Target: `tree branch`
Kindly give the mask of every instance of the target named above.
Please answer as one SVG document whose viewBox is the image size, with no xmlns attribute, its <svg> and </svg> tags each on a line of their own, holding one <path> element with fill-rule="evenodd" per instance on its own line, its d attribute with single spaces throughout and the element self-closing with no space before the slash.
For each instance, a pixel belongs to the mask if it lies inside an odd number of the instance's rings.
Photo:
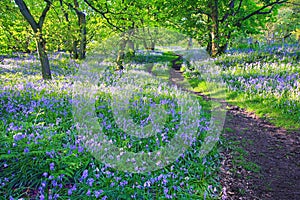
<svg viewBox="0 0 300 200">
<path fill-rule="evenodd" d="M 109 25 L 122 32 L 124 31 L 118 26 L 112 23 L 108 17 L 105 15 L 110 12 L 108 10 L 105 12 L 102 11 L 93 6 L 88 0 L 84 0 L 85 3 L 93 10 L 98 13 L 106 20 Z"/>
<path fill-rule="evenodd" d="M 282 4 L 287 2 L 287 0 L 279 1 L 281 0 L 277 0 L 274 2 L 272 2 L 268 4 L 253 12 L 244 17 L 239 20 L 238 20 L 239 22 L 238 23 L 239 25 L 240 21 L 243 21 L 248 19 L 255 15 L 262 14 L 270 14 L 273 10 L 276 4 L 277 5 Z M 262 11 L 267 8 L 268 8 L 271 7 L 270 10 L 266 11 Z"/>
<path fill-rule="evenodd" d="M 64 1 L 60 0 L 60 6 L 65 18 L 66 22 L 70 23 L 69 22 L 69 18 L 68 14 L 64 8 L 63 6 L 63 2 Z"/>
<path fill-rule="evenodd" d="M 18 6 L 20 10 L 21 13 L 30 25 L 32 28 L 34 32 L 38 32 L 39 26 L 39 24 L 37 23 L 26 5 L 23 0 L 15 0 L 15 2 Z"/>
<path fill-rule="evenodd" d="M 221 20 L 219 20 L 222 24 L 229 16 L 231 11 L 231 14 L 235 13 L 233 12 L 232 12 L 234 8 L 235 2 L 235 0 L 231 0 L 231 1 L 228 6 L 230 8 L 229 11 L 226 12 L 226 13 Z"/>
<path fill-rule="evenodd" d="M 43 11 L 39 19 L 39 20 L 38 24 L 40 29 L 41 29 L 45 20 L 47 12 L 49 11 L 51 6 L 52 2 L 48 0 L 45 0 L 46 4 L 47 2 L 46 6 Z"/>
<path fill-rule="evenodd" d="M 242 4 L 243 0 L 240 0 L 239 5 L 237 10 L 234 14 L 234 15 L 239 12 Z"/>
</svg>

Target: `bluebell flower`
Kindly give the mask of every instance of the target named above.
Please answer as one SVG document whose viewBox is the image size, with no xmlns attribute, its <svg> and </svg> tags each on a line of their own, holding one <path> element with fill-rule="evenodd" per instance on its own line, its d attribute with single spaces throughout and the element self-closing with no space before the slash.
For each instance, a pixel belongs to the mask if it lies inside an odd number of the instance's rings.
<svg viewBox="0 0 300 200">
<path fill-rule="evenodd" d="M 110 185 L 110 187 L 113 187 L 115 184 L 115 182 L 112 182 Z"/>
<path fill-rule="evenodd" d="M 50 162 L 50 170 L 53 171 L 55 166 L 56 165 L 52 162 L 51 164 Z"/>
<path fill-rule="evenodd" d="M 45 197 L 42 193 L 40 196 L 40 200 L 45 200 Z"/>
<path fill-rule="evenodd" d="M 94 179 L 93 178 L 89 178 L 87 181 L 88 185 L 92 187 L 93 183 L 94 183 Z"/>
<path fill-rule="evenodd" d="M 162 184 L 165 185 L 168 183 L 168 180 L 164 179 L 163 178 Z"/>
<path fill-rule="evenodd" d="M 169 190 L 167 189 L 169 188 L 164 187 L 164 194 L 167 194 Z"/>
<path fill-rule="evenodd" d="M 84 151 L 84 148 L 81 146 L 78 147 L 78 152 L 81 153 Z"/>
<path fill-rule="evenodd" d="M 91 192 L 89 188 L 86 194 L 88 196 L 92 195 L 91 194 Z"/>
<path fill-rule="evenodd" d="M 27 146 L 24 150 L 24 153 L 28 153 L 29 152 L 29 148 Z"/>
<path fill-rule="evenodd" d="M 124 187 L 124 186 L 128 184 L 128 181 L 125 180 L 120 182 L 120 186 Z"/>
<path fill-rule="evenodd" d="M 57 186 L 57 181 L 56 180 L 52 180 L 52 182 L 51 182 L 54 188 L 55 187 Z"/>
<path fill-rule="evenodd" d="M 14 140 L 17 141 L 22 139 L 26 137 L 26 135 L 21 133 L 17 133 L 17 134 L 13 136 Z"/>
<path fill-rule="evenodd" d="M 83 173 L 82 177 L 81 178 L 83 179 L 87 178 L 88 174 L 88 170 L 84 170 Z"/>
<path fill-rule="evenodd" d="M 103 192 L 103 190 L 99 190 L 94 192 L 95 193 L 95 197 L 98 198 Z"/>
<path fill-rule="evenodd" d="M 46 187 L 46 181 L 42 181 L 41 185 L 43 188 Z"/>
</svg>

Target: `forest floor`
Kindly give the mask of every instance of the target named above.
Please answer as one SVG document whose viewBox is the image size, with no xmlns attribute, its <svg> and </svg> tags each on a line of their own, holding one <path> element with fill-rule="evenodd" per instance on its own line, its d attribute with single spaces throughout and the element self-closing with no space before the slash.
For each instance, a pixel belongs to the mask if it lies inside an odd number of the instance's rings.
<svg viewBox="0 0 300 200">
<path fill-rule="evenodd" d="M 221 152 L 222 158 L 221 167 L 219 175 L 220 181 L 222 188 L 222 200 L 254 200 L 258 199 L 267 200 L 300 200 L 300 130 L 295 131 L 291 131 L 276 127 L 265 120 L 258 117 L 253 113 L 248 112 L 238 107 L 230 105 L 226 102 L 222 102 L 227 109 L 226 119 L 221 139 Z M 170 69 L 170 82 L 186 90 L 181 84 L 184 80 L 181 71 Z M 195 93 L 209 101 L 214 100 L 200 93 Z M 146 70 L 151 73 L 153 64 Z"/>
<path fill-rule="evenodd" d="M 264 120 L 257 117 L 255 114 L 247 112 L 239 107 L 229 105 L 228 103 L 223 102 L 227 108 L 226 121 L 225 119 L 224 131 L 222 135 L 222 148 L 221 153 L 223 158 L 220 173 L 220 180 L 222 187 L 222 199 L 233 200 L 239 199 L 244 200 L 248 200 L 261 199 L 266 200 L 270 199 L 275 200 L 300 200 L 300 131 L 288 131 L 284 129 L 276 127 Z M 180 72 L 171 68 L 170 75 L 170 82 L 180 86 L 184 79 Z M 198 93 L 206 100 L 210 98 Z"/>
</svg>

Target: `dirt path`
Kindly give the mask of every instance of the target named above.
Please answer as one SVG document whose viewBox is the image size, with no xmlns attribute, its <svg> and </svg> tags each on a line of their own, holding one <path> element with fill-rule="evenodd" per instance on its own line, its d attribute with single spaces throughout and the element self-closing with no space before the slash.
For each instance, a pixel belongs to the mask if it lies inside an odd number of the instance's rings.
<svg viewBox="0 0 300 200">
<path fill-rule="evenodd" d="M 222 199 L 234 200 L 238 199 L 249 200 L 259 199 L 268 200 L 300 200 L 300 131 L 289 132 L 281 128 L 277 128 L 269 123 L 257 117 L 253 113 L 249 113 L 237 107 L 228 105 L 229 108 L 227 112 L 223 136 L 226 143 L 240 151 L 238 153 L 231 148 L 227 148 L 223 147 L 222 154 L 224 158 L 220 173 L 220 179 L 223 189 Z M 170 75 L 170 82 L 178 85 L 183 79 L 181 73 L 171 68 Z M 235 162 L 240 152 L 244 152 L 245 161 L 241 166 Z M 209 98 L 204 96 L 207 101 Z"/>
</svg>

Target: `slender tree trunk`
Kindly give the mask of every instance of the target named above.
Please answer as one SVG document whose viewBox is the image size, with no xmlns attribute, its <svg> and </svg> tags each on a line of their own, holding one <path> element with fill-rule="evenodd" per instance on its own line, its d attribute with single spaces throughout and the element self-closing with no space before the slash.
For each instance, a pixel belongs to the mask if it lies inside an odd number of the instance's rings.
<svg viewBox="0 0 300 200">
<path fill-rule="evenodd" d="M 126 38 L 122 38 L 120 42 L 118 54 L 116 62 L 118 67 L 117 69 L 124 69 L 123 64 L 123 63 L 125 56 L 125 48 L 128 40 Z"/>
<path fill-rule="evenodd" d="M 143 45 L 146 50 L 148 50 L 148 48 L 147 43 L 145 39 L 143 39 Z"/>
<path fill-rule="evenodd" d="M 48 58 L 45 47 L 46 43 L 42 36 L 42 34 L 39 34 L 36 38 L 37 49 L 41 65 L 42 69 L 42 75 L 43 79 L 51 79 L 51 75 L 50 66 Z"/>
<path fill-rule="evenodd" d="M 151 41 L 151 50 L 154 51 L 155 49 L 155 41 Z"/>
<path fill-rule="evenodd" d="M 78 23 L 80 30 L 80 36 L 79 53 L 79 59 L 85 59 L 86 55 L 86 51 L 87 37 L 86 20 L 86 16 L 83 12 L 79 10 L 79 4 L 77 0 L 74 0 L 74 9 L 77 15 L 78 19 Z"/>
<path fill-rule="evenodd" d="M 129 55 L 129 56 L 133 57 L 135 54 L 135 46 L 133 41 L 132 40 L 128 40 L 127 45 L 129 49 L 129 53 L 128 51 Z"/>
<path fill-rule="evenodd" d="M 188 41 L 187 50 L 191 49 L 193 45 L 193 41 L 191 36 Z"/>
<path fill-rule="evenodd" d="M 220 45 L 219 46 L 218 54 L 220 55 L 225 53 L 228 47 L 228 44 L 230 40 L 231 36 L 231 32 L 228 32 L 227 36 L 226 34 L 226 42 L 224 44 Z"/>
<path fill-rule="evenodd" d="M 228 43 L 225 44 L 219 47 L 218 55 L 219 54 L 220 55 L 226 52 L 226 51 L 228 47 Z"/>
<path fill-rule="evenodd" d="M 151 50 L 154 51 L 155 49 L 155 45 L 157 41 L 158 32 L 156 28 L 154 30 L 154 34 L 150 34 L 152 33 L 150 31 L 148 27 L 148 32 L 150 36 L 151 40 Z"/>
<path fill-rule="evenodd" d="M 206 50 L 211 56 L 212 48 L 212 44 L 211 39 L 210 39 L 207 44 Z"/>
<path fill-rule="evenodd" d="M 209 2 L 211 9 L 211 20 L 212 24 L 211 29 L 211 56 L 214 57 L 218 55 L 219 51 L 219 28 L 218 11 L 218 0 L 212 0 Z"/>
<path fill-rule="evenodd" d="M 87 37 L 86 21 L 86 17 L 84 13 L 80 12 L 79 17 L 79 22 L 81 38 L 79 52 L 79 59 L 85 59 L 86 55 L 86 51 Z"/>
<path fill-rule="evenodd" d="M 74 59 L 78 59 L 79 57 L 77 46 L 78 44 L 78 42 L 75 38 L 75 41 L 73 41 L 72 49 L 73 49 L 71 53 L 72 56 L 70 56 Z"/>
<path fill-rule="evenodd" d="M 207 51 L 209 55 L 211 55 L 212 49 L 212 40 L 210 32 L 207 34 L 208 39 L 207 40 L 206 52 Z M 208 18 L 207 21 L 208 24 L 212 23 L 210 22 L 210 18 Z M 209 24 L 209 26 L 209 31 L 211 28 Z"/>
</svg>

